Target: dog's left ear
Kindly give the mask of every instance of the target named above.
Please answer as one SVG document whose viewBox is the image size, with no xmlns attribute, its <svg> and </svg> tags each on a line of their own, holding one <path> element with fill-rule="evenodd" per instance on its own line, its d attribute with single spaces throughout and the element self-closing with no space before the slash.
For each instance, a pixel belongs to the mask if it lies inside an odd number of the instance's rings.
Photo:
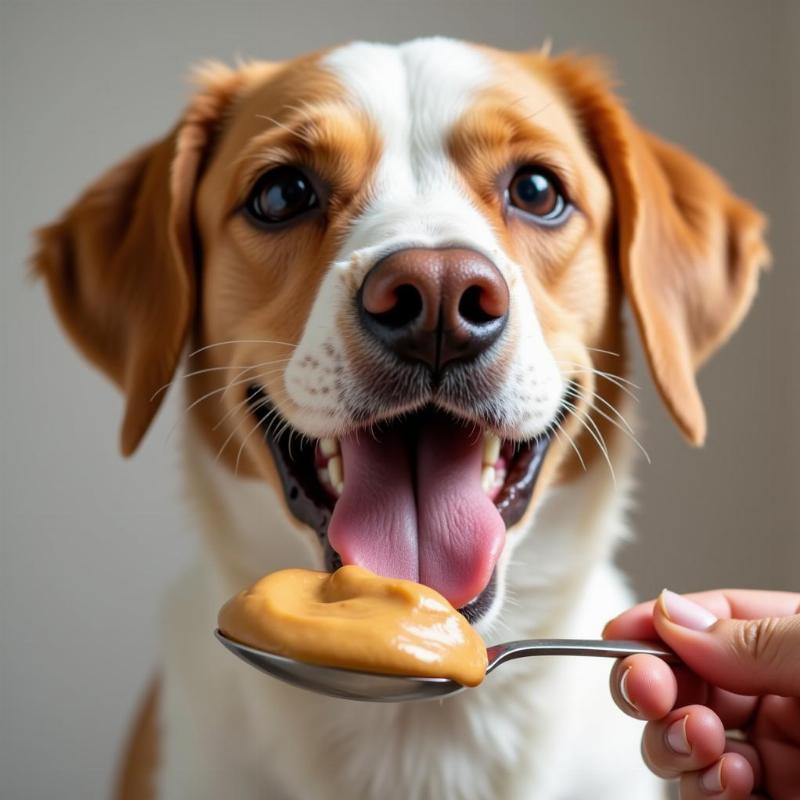
<svg viewBox="0 0 800 800">
<path fill-rule="evenodd" d="M 37 231 L 38 248 L 32 259 L 34 271 L 44 278 L 60 321 L 79 350 L 124 390 L 126 406 L 120 437 L 122 453 L 133 453 L 156 413 L 164 393 L 157 391 L 170 381 L 182 351 L 192 318 L 195 298 L 195 261 L 192 211 L 195 189 L 204 158 L 223 112 L 238 86 L 238 73 L 220 66 L 206 70 L 203 89 L 195 96 L 177 127 L 161 140 L 133 154 L 92 183 L 56 223 Z"/>
<path fill-rule="evenodd" d="M 763 239 L 765 220 L 753 207 L 734 195 L 712 170 L 692 157 L 639 128 L 614 95 L 602 71 L 591 61 L 565 56 L 548 62 L 556 81 L 566 96 L 609 178 L 613 190 L 617 226 L 615 248 L 624 289 L 632 307 L 654 379 L 671 414 L 686 437 L 695 445 L 703 444 L 706 432 L 705 410 L 695 380 L 696 369 L 734 332 L 754 298 L 759 270 L 769 264 L 769 253 Z"/>
</svg>

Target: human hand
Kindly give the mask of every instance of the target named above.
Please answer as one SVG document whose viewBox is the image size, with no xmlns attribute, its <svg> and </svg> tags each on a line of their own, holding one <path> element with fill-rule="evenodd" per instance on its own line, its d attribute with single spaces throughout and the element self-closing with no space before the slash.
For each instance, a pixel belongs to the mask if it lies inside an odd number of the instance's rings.
<svg viewBox="0 0 800 800">
<path fill-rule="evenodd" d="M 630 716 L 648 721 L 643 734 L 642 754 L 653 773 L 665 778 L 680 778 L 680 800 L 767 798 L 774 800 L 798 800 L 800 796 L 800 594 L 749 590 L 718 590 L 682 596 L 665 590 L 656 601 L 640 604 L 609 622 L 602 635 L 610 639 L 661 639 L 675 651 L 685 666 L 671 667 L 654 656 L 634 655 L 617 662 L 611 673 L 611 692 L 618 706 Z"/>
</svg>

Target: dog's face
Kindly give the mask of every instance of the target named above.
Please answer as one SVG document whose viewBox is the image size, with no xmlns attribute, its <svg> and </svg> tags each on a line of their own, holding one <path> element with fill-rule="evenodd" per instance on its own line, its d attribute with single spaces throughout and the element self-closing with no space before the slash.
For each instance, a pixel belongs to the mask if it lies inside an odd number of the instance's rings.
<svg viewBox="0 0 800 800">
<path fill-rule="evenodd" d="M 319 532 L 328 567 L 340 560 L 431 584 L 457 606 L 484 613 L 496 591 L 491 579 L 500 555 L 517 539 L 505 532 L 524 520 L 548 441 L 570 404 L 580 403 L 591 384 L 585 345 L 602 345 L 614 289 L 604 250 L 612 201 L 608 185 L 556 90 L 530 70 L 464 45 L 442 41 L 417 43 L 402 49 L 359 44 L 336 50 L 299 69 L 293 64 L 254 86 L 229 121 L 198 189 L 197 224 L 205 264 L 202 342 L 239 341 L 214 353 L 214 366 L 234 365 L 227 378 L 238 382 L 226 396 L 234 426 L 252 415 L 263 420 L 268 440 L 285 439 L 286 454 L 270 454 L 259 435 L 244 445 L 252 462 L 266 472 L 276 456 L 288 491 L 297 488 L 296 508 L 312 501 L 321 513 L 304 519 Z"/>
<path fill-rule="evenodd" d="M 693 377 L 695 368 L 738 323 L 752 297 L 758 265 L 765 260 L 760 218 L 702 165 L 637 129 L 590 65 L 573 59 L 505 53 L 437 38 L 395 47 L 355 44 L 285 64 L 207 69 L 201 90 L 174 133 L 101 179 L 59 224 L 44 231 L 37 266 L 47 276 L 58 310 L 79 345 L 123 386 L 129 396 L 122 447 L 132 451 L 156 410 L 149 399 L 171 376 L 183 345 L 191 341 L 189 395 L 200 430 L 229 468 L 265 478 L 286 496 L 287 512 L 316 534 L 320 564 L 359 563 L 379 573 L 422 581 L 439 590 L 471 619 L 490 618 L 500 608 L 506 564 L 549 484 L 573 479 L 578 461 L 591 468 L 605 440 L 626 425 L 618 413 L 625 357 L 619 310 L 624 294 L 633 306 L 655 379 L 680 428 L 697 443 L 704 435 L 704 415 Z"/>
</svg>

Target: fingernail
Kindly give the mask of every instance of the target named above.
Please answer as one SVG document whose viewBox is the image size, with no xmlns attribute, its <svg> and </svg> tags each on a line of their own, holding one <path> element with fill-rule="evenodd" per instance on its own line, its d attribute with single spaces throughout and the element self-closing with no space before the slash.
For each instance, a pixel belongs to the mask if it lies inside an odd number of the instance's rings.
<svg viewBox="0 0 800 800">
<path fill-rule="evenodd" d="M 661 610 L 667 619 L 680 626 L 697 631 L 704 631 L 711 627 L 718 619 L 711 612 L 683 596 L 664 588 L 659 597 L 659 603 Z"/>
<path fill-rule="evenodd" d="M 686 728 L 688 719 L 688 715 L 684 717 L 670 724 L 666 730 L 665 735 L 666 742 L 669 748 L 675 753 L 681 755 L 691 755 L 691 747 L 688 741 Z"/>
<path fill-rule="evenodd" d="M 716 763 L 703 772 L 700 777 L 700 785 L 703 790 L 710 794 L 717 794 L 722 792 L 725 788 L 722 781 L 722 773 L 724 757 Z"/>
<path fill-rule="evenodd" d="M 627 667 L 621 676 L 619 686 L 620 693 L 625 701 L 632 709 L 638 713 L 638 709 L 631 699 L 628 692 L 628 678 L 632 667 Z"/>
</svg>

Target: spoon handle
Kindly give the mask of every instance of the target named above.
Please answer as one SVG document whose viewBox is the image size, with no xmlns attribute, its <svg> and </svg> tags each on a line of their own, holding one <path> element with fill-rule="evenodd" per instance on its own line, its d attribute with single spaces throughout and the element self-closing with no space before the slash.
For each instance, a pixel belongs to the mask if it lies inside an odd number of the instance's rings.
<svg viewBox="0 0 800 800">
<path fill-rule="evenodd" d="M 493 646 L 487 649 L 488 661 L 487 673 L 505 661 L 531 656 L 564 655 L 593 656 L 597 657 L 620 658 L 635 654 L 644 654 L 656 656 L 671 664 L 681 663 L 675 653 L 665 646 L 655 642 L 647 641 L 581 640 L 559 639 L 536 639 L 515 641 Z"/>
</svg>

